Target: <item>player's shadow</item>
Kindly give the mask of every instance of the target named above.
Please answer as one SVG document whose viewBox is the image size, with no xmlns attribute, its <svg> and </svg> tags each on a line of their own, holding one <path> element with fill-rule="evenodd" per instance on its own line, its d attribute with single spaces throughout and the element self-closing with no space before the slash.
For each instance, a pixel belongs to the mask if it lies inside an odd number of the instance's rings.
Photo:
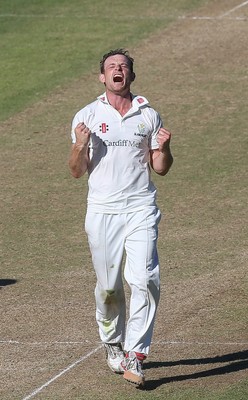
<svg viewBox="0 0 248 400">
<path fill-rule="evenodd" d="M 170 367 L 182 365 L 190 366 L 195 365 L 205 365 L 218 363 L 227 363 L 226 365 L 220 366 L 202 371 L 186 374 L 181 375 L 169 376 L 164 377 L 157 380 L 150 380 L 146 381 L 145 390 L 153 390 L 162 385 L 172 382 L 190 380 L 203 378 L 218 375 L 222 375 L 243 370 L 248 369 L 248 350 L 244 350 L 239 352 L 227 354 L 220 356 L 206 358 L 192 359 L 185 359 L 176 361 L 160 362 L 149 362 L 144 364 L 144 370 L 146 369 L 166 367 Z"/>
<path fill-rule="evenodd" d="M 18 281 L 15 279 L 0 279 L 0 289 L 1 289 L 6 286 L 11 285 L 16 283 Z"/>
</svg>

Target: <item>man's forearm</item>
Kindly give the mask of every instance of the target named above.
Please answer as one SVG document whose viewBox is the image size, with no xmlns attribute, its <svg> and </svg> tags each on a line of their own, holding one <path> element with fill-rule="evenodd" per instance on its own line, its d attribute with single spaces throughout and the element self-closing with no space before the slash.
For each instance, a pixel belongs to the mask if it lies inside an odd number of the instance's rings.
<svg viewBox="0 0 248 400">
<path fill-rule="evenodd" d="M 170 148 L 169 148 L 165 150 L 167 151 L 162 152 L 158 151 L 154 152 L 153 157 L 152 155 L 151 165 L 154 171 L 158 174 L 163 176 L 166 175 L 170 168 L 173 162 L 173 157 L 171 153 Z"/>
<path fill-rule="evenodd" d="M 88 167 L 89 160 L 88 151 L 88 145 L 83 145 L 73 144 L 71 150 L 69 161 L 69 166 L 72 176 L 76 178 L 80 178 L 87 171 Z"/>
</svg>

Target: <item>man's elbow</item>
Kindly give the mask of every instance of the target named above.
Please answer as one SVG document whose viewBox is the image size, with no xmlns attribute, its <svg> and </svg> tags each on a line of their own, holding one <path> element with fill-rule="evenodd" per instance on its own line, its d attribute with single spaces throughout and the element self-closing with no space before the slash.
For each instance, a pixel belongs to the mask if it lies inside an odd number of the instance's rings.
<svg viewBox="0 0 248 400">
<path fill-rule="evenodd" d="M 77 179 L 81 177 L 82 176 L 84 172 L 83 173 L 82 169 L 79 170 L 78 168 L 74 168 L 76 167 L 69 162 L 69 167 L 70 173 L 72 176 L 73 177 Z"/>
<path fill-rule="evenodd" d="M 76 179 L 80 178 L 83 174 L 76 171 L 74 171 L 70 170 L 72 177 L 76 178 Z"/>
<path fill-rule="evenodd" d="M 164 176 L 169 172 L 169 169 L 165 169 L 167 170 L 154 170 L 157 175 Z"/>
<path fill-rule="evenodd" d="M 172 155 L 169 161 L 165 167 L 160 169 L 158 168 L 154 168 L 154 165 L 153 167 L 153 171 L 154 169 L 155 173 L 161 176 L 165 176 L 169 171 L 173 163 L 173 158 Z"/>
</svg>

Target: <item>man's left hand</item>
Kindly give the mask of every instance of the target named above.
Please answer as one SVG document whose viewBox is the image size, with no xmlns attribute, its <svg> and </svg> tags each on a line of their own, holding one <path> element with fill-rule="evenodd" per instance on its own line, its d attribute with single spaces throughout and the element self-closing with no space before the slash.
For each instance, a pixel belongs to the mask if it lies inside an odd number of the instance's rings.
<svg viewBox="0 0 248 400">
<path fill-rule="evenodd" d="M 157 135 L 157 138 L 156 138 L 159 145 L 159 151 L 163 153 L 166 152 L 169 148 L 170 141 L 171 137 L 171 133 L 166 129 L 161 127 Z"/>
</svg>

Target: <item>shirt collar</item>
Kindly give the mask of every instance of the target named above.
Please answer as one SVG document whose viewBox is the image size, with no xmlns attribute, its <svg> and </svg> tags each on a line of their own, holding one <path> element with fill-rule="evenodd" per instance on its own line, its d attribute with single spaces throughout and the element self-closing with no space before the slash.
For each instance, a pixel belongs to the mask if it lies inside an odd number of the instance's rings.
<svg viewBox="0 0 248 400">
<path fill-rule="evenodd" d="M 137 108 L 135 109 L 143 107 L 145 105 L 149 104 L 148 100 L 145 97 L 141 96 L 133 95 L 131 92 L 132 102 L 132 107 Z M 106 92 L 96 98 L 101 101 L 101 102 L 105 104 L 109 104 L 107 97 Z"/>
</svg>

